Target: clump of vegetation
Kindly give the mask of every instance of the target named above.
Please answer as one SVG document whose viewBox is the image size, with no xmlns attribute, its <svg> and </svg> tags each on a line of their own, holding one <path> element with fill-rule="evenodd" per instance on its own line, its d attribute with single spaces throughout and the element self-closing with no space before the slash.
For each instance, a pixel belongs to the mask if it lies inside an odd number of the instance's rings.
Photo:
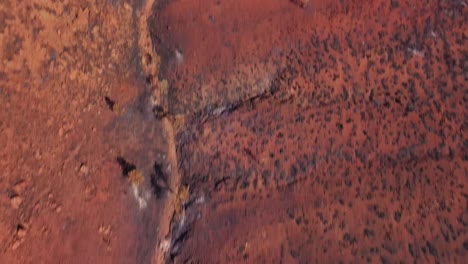
<svg viewBox="0 0 468 264">
<path fill-rule="evenodd" d="M 120 166 L 122 170 L 122 175 L 129 180 L 130 183 L 135 186 L 139 186 L 143 181 L 144 179 L 143 175 L 141 171 L 137 170 L 136 166 L 132 163 L 123 158 L 123 157 L 119 156 L 118 158 L 117 156 L 117 161 Z"/>
<path fill-rule="evenodd" d="M 129 182 L 133 185 L 138 186 L 142 183 L 144 178 L 143 179 L 143 174 L 138 170 L 134 169 L 128 173 L 128 178 Z"/>
<path fill-rule="evenodd" d="M 172 122 L 174 130 L 174 131 L 176 134 L 181 131 L 185 124 L 185 116 L 181 115 L 175 115 L 173 118 Z"/>
<path fill-rule="evenodd" d="M 125 111 L 125 108 L 122 106 L 118 104 L 115 104 L 113 110 L 114 113 L 118 115 L 122 115 Z"/>
<path fill-rule="evenodd" d="M 119 115 L 123 114 L 125 110 L 124 107 L 114 101 L 115 100 L 110 99 L 110 97 L 106 96 L 104 99 L 110 110 L 114 112 L 115 114 Z"/>
<path fill-rule="evenodd" d="M 189 186 L 181 185 L 178 189 L 175 199 L 174 203 L 175 217 L 180 220 L 184 214 L 185 205 L 188 200 L 190 196 Z"/>
</svg>

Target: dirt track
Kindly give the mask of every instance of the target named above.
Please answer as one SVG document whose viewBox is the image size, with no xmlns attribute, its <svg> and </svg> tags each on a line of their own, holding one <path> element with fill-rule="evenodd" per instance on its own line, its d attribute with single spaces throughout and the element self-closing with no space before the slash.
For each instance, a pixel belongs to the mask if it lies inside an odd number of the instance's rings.
<svg viewBox="0 0 468 264">
<path fill-rule="evenodd" d="M 468 8 L 464 1 L 343 1 L 233 0 L 126 1 L 7 1 L 0 3 L 0 263 L 183 263 L 255 263 L 418 262 L 462 263 L 468 252 L 468 165 L 467 110 L 468 52 L 466 20 Z"/>
</svg>

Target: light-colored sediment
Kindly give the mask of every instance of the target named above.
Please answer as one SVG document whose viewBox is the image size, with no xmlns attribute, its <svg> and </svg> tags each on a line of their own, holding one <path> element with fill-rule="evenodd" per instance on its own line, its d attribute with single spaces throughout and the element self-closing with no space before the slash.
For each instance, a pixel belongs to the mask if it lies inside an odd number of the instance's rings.
<svg viewBox="0 0 468 264">
<path fill-rule="evenodd" d="M 171 221 L 175 212 L 176 199 L 178 190 L 181 182 L 181 176 L 179 172 L 178 167 L 175 138 L 176 134 L 172 121 L 174 118 L 170 116 L 162 117 L 162 125 L 167 142 L 168 148 L 167 159 L 169 170 L 169 174 L 168 181 L 170 189 L 175 191 L 168 193 L 161 205 L 161 210 L 156 237 L 157 241 L 153 259 L 153 263 L 164 263 L 171 243 L 170 234 L 170 229 Z M 148 20 L 150 17 L 156 0 L 147 0 L 141 11 L 140 19 L 138 24 L 139 32 L 139 38 L 138 42 L 141 55 L 141 64 L 154 89 L 151 100 L 152 104 L 160 104 L 164 101 L 163 97 L 167 92 L 167 82 L 158 80 L 159 64 L 160 58 L 155 52 L 153 47 Z"/>
</svg>

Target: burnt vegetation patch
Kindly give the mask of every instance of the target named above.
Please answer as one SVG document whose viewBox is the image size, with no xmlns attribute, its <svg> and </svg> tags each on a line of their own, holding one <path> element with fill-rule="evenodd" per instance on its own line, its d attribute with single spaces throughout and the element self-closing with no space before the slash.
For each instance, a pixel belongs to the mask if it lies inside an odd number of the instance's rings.
<svg viewBox="0 0 468 264">
<path fill-rule="evenodd" d="M 150 177 L 150 181 L 153 192 L 158 199 L 162 197 L 165 192 L 168 191 L 172 192 L 172 191 L 169 186 L 167 174 L 163 172 L 162 166 L 159 162 L 155 162 L 153 166 L 153 171 Z"/>
<path fill-rule="evenodd" d="M 114 112 L 115 101 L 110 98 L 111 97 L 105 96 L 104 99 L 106 104 L 112 112 L 113 110 Z"/>
<path fill-rule="evenodd" d="M 128 178 L 130 172 L 136 170 L 136 165 L 133 165 L 135 164 L 129 162 L 124 158 L 120 156 L 116 159 L 122 171 L 122 175 L 126 178 Z"/>
<path fill-rule="evenodd" d="M 155 118 L 158 119 L 158 120 L 163 118 L 167 116 L 168 114 L 164 109 L 163 107 L 159 105 L 155 105 L 152 110 L 153 113 Z"/>
</svg>

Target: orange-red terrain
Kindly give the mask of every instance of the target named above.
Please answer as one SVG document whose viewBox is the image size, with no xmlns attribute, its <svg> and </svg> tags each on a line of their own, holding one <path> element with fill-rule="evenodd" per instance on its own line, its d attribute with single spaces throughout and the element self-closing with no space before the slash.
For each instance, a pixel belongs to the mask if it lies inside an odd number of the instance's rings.
<svg viewBox="0 0 468 264">
<path fill-rule="evenodd" d="M 391 0 L 268 0 L 161 0 L 7 1 L 0 2 L 0 263 L 422 263 L 462 263 L 468 256 L 468 54 L 468 2 L 459 0 L 417 1 Z"/>
</svg>

